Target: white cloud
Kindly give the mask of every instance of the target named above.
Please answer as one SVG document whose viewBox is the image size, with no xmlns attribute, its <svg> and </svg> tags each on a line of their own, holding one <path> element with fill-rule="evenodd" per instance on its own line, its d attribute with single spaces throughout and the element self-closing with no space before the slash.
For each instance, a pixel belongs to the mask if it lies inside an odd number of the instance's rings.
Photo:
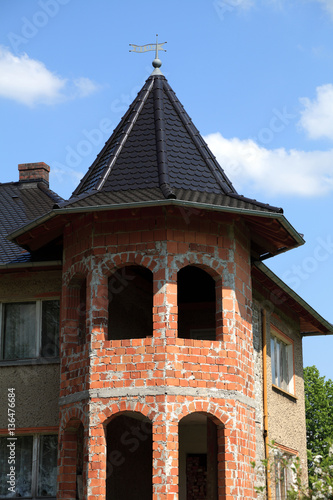
<svg viewBox="0 0 333 500">
<path fill-rule="evenodd" d="M 301 98 L 300 100 L 304 107 L 304 109 L 301 113 L 301 117 L 299 124 L 307 133 L 310 138 L 313 139 L 328 138 L 333 140 L 333 84 L 326 84 L 316 88 L 316 98 L 312 100 L 308 98 Z"/>
<path fill-rule="evenodd" d="M 79 98 L 80 97 L 85 97 L 91 94 L 97 90 L 98 90 L 99 86 L 91 80 L 90 79 L 85 77 L 81 77 L 81 78 L 76 79 L 73 81 L 74 85 L 77 90 Z"/>
<path fill-rule="evenodd" d="M 325 10 L 327 10 L 332 17 L 333 19 L 333 0 L 317 0 L 318 2 L 324 6 Z"/>
<path fill-rule="evenodd" d="M 30 106 L 41 103 L 44 104 L 52 104 L 71 98 L 84 97 L 97 90 L 98 86 L 87 78 L 80 78 L 72 82 L 65 78 L 59 76 L 47 69 L 45 65 L 40 61 L 32 59 L 26 54 L 20 56 L 16 56 L 10 52 L 7 48 L 0 46 L 0 97 L 13 100 L 20 103 Z"/>
<path fill-rule="evenodd" d="M 256 144 L 253 140 L 241 140 L 237 138 L 226 139 L 219 132 L 204 137 L 221 166 L 240 194 L 246 195 L 250 192 L 259 192 L 261 197 L 263 193 L 268 196 L 283 195 L 307 197 L 325 195 L 333 191 L 333 150 L 327 151 L 314 151 L 310 152 L 294 150 L 287 150 L 283 148 L 269 150 Z"/>
</svg>

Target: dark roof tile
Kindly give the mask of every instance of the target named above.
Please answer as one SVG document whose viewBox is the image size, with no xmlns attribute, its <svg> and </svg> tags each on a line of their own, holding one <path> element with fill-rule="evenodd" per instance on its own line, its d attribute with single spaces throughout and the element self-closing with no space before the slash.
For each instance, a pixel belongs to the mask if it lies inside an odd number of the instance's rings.
<svg viewBox="0 0 333 500">
<path fill-rule="evenodd" d="M 151 75 L 103 148 L 73 194 L 70 200 L 61 204 L 61 207 L 78 207 L 157 200 L 172 198 L 185 199 L 202 203 L 210 203 L 225 206 L 250 206 L 254 210 L 279 210 L 239 196 L 191 120 L 163 75 Z"/>
<path fill-rule="evenodd" d="M 6 236 L 20 227 L 25 225 L 35 219 L 50 211 L 55 203 L 60 203 L 64 200 L 53 192 L 42 182 L 13 182 L 11 183 L 0 184 L 0 264 L 29 261 L 31 257 L 29 253 L 24 250 L 14 243 L 7 240 Z"/>
</svg>

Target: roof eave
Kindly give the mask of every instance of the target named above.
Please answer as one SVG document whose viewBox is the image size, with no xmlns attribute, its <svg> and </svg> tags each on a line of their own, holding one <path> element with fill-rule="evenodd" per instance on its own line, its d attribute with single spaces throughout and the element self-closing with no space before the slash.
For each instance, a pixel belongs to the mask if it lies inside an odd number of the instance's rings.
<svg viewBox="0 0 333 500">
<path fill-rule="evenodd" d="M 106 205 L 79 207 L 70 207 L 55 209 L 8 235 L 7 240 L 15 242 L 16 239 L 40 225 L 59 215 L 66 215 L 78 213 L 87 213 L 100 211 L 123 210 L 127 209 L 144 208 L 159 206 L 194 207 L 198 209 L 228 213 L 273 219 L 277 219 L 288 233 L 292 236 L 295 242 L 295 247 L 304 244 L 304 240 L 301 236 L 289 222 L 282 213 L 258 211 L 249 209 L 233 207 L 228 207 L 217 205 L 211 205 L 189 201 L 173 199 L 168 199 L 164 200 L 155 200 L 151 201 L 127 203 L 112 205 Z"/>
<path fill-rule="evenodd" d="M 0 271 L 6 269 L 10 269 L 31 268 L 41 268 L 48 267 L 57 268 L 62 267 L 62 262 L 61 260 L 57 260 L 55 261 L 39 261 L 31 262 L 9 263 L 0 263 Z"/>
<path fill-rule="evenodd" d="M 324 332 L 320 332 L 315 330 L 312 332 L 300 332 L 302 337 L 322 335 L 329 335 L 333 334 L 333 325 L 326 320 L 305 301 L 293 290 L 276 275 L 264 264 L 261 262 L 255 262 L 254 265 L 264 274 L 294 300 L 312 316 L 316 320 L 328 331 Z"/>
</svg>

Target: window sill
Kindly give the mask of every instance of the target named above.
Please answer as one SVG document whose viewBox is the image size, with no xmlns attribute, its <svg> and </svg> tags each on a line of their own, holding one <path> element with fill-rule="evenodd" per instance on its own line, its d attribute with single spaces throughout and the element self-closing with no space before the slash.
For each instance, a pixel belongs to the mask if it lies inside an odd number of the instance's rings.
<svg viewBox="0 0 333 500">
<path fill-rule="evenodd" d="M 287 391 L 286 391 L 278 386 L 274 384 L 272 384 L 272 389 L 276 392 L 289 398 L 291 401 L 295 402 L 299 399 L 296 396 L 291 393 Z"/>
<path fill-rule="evenodd" d="M 60 362 L 60 358 L 56 357 L 58 358 L 40 358 L 28 359 L 6 360 L 0 360 L 0 367 L 3 366 L 9 366 L 38 365 L 42 365 L 59 364 Z"/>
</svg>

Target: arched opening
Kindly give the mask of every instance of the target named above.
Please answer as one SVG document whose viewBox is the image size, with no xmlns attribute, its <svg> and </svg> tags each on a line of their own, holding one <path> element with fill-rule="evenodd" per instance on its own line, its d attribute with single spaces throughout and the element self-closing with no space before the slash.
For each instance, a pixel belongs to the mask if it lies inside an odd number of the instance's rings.
<svg viewBox="0 0 333 500">
<path fill-rule="evenodd" d="M 77 344 L 82 345 L 86 342 L 86 305 L 87 295 L 86 290 L 87 284 L 85 275 L 80 274 L 76 274 L 71 280 L 68 286 L 69 301 L 67 311 L 67 318 L 70 322 L 69 323 L 72 327 L 77 343 Z"/>
<path fill-rule="evenodd" d="M 178 338 L 188 338 L 206 340 L 216 340 L 216 300 L 215 281 L 206 271 L 194 266 L 186 266 L 179 271 L 177 276 L 178 302 Z"/>
<path fill-rule="evenodd" d="M 218 500 L 218 449 L 217 426 L 210 417 L 203 413 L 192 413 L 182 419 L 179 423 L 179 500 Z"/>
<path fill-rule="evenodd" d="M 120 415 L 113 418 L 106 427 L 107 455 L 106 500 L 152 500 L 152 424 L 150 420 L 139 413 L 135 412 L 125 412 Z"/>
<path fill-rule="evenodd" d="M 149 269 L 139 266 L 131 266 L 123 267 L 117 271 L 109 278 L 108 287 L 109 306 L 108 311 L 109 320 L 108 335 L 108 340 L 121 339 L 125 339 L 144 338 L 153 334 L 153 274 Z"/>
</svg>

